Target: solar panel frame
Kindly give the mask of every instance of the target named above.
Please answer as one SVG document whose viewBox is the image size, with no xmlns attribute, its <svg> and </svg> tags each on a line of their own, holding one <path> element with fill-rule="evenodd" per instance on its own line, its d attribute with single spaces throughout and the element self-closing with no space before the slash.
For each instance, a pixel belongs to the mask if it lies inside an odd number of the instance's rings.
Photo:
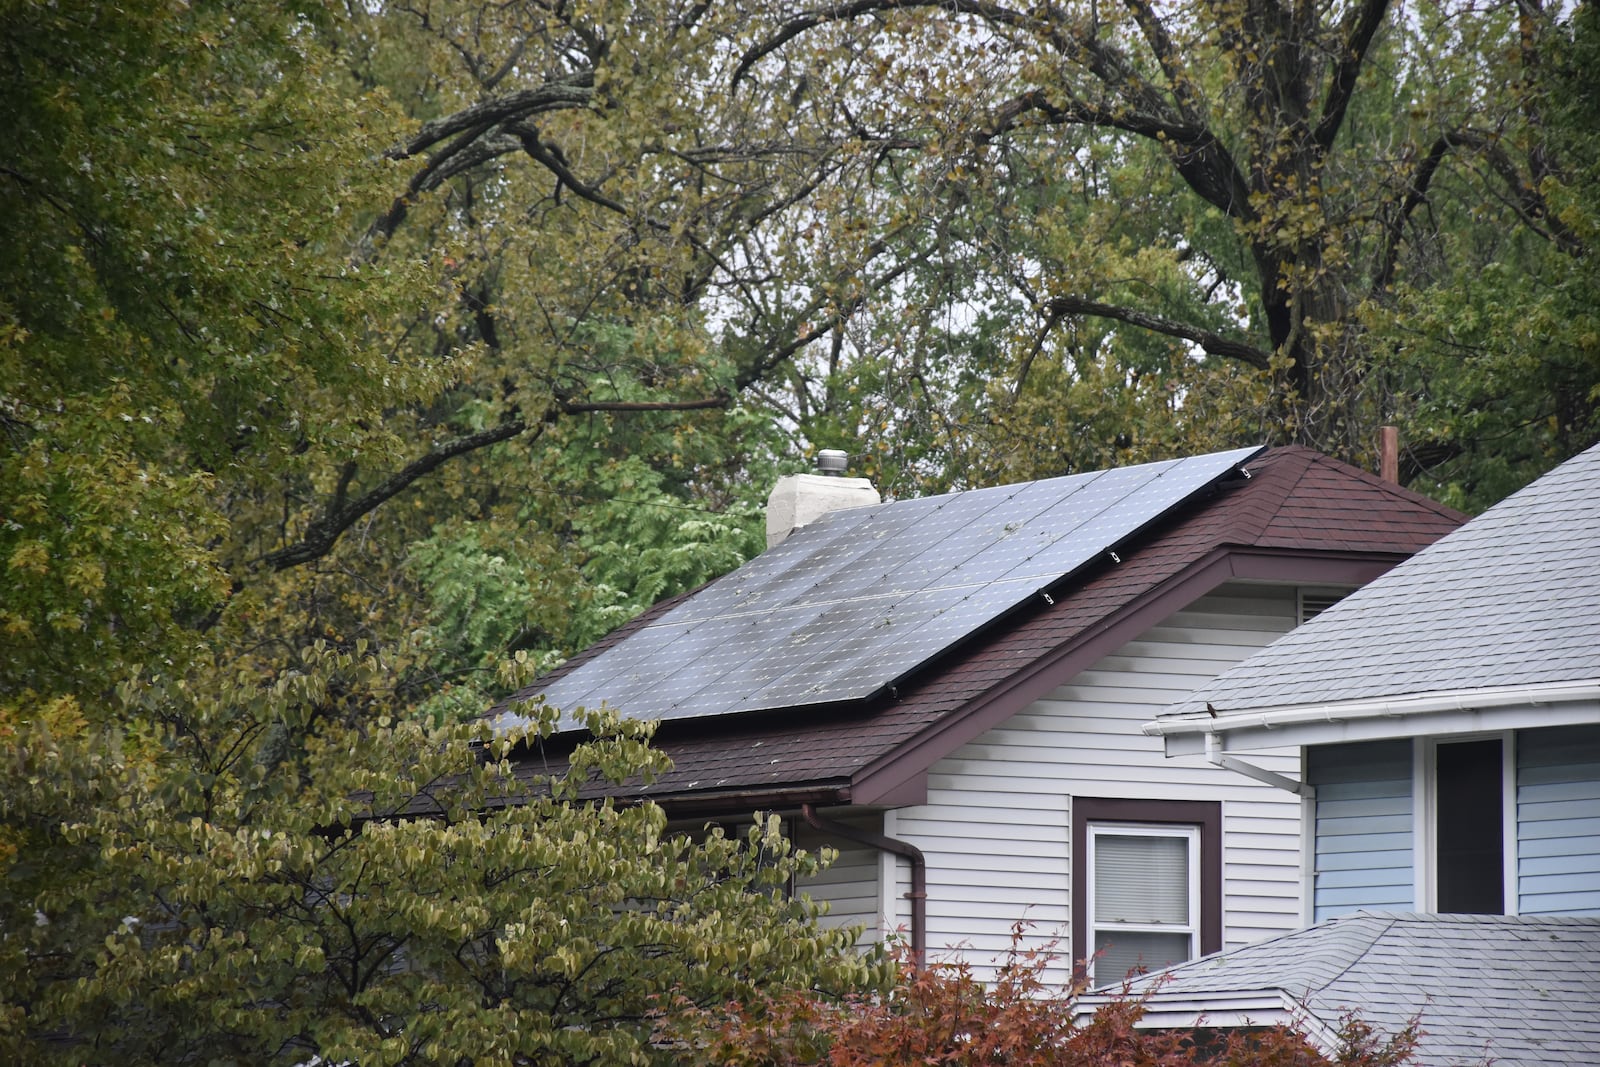
<svg viewBox="0 0 1600 1067">
<path fill-rule="evenodd" d="M 603 701 L 636 718 L 674 720 L 869 698 L 1068 576 L 1239 467 L 1261 450 L 1249 449 L 834 512 L 805 528 L 541 690 L 548 702 L 564 708 L 595 707 Z M 563 714 L 563 729 L 577 725 L 574 716 Z"/>
</svg>

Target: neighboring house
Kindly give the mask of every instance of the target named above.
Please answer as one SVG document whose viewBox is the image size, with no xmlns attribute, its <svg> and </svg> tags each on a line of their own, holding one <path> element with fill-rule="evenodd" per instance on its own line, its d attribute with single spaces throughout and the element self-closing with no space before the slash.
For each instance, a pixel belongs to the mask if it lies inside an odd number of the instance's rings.
<svg viewBox="0 0 1600 1067">
<path fill-rule="evenodd" d="M 1351 1007 L 1390 1029 L 1419 1012 L 1423 1022 L 1422 1064 L 1475 1062 L 1486 1049 L 1499 1064 L 1600 1064 L 1600 452 L 1599 445 L 1561 466 L 1276 643 L 1226 672 L 1145 727 L 1179 760 L 1204 752 L 1225 765 L 1248 768 L 1258 751 L 1300 745 L 1304 780 L 1306 889 L 1318 926 L 1266 944 L 1200 961 L 1146 979 L 1160 988 L 1150 1023 L 1273 1021 L 1297 1005 L 1325 1024 L 1336 1007 Z M 1324 952 L 1349 964 L 1323 967 L 1311 955 Z"/>
<path fill-rule="evenodd" d="M 1177 966 L 1134 982 L 1133 989 L 1147 996 L 1144 1023 L 1152 1028 L 1223 1027 L 1295 1024 L 1325 1051 L 1339 1048 L 1340 1028 L 1352 1013 L 1383 1036 L 1397 1034 L 1420 1015 L 1421 1039 L 1415 1056 L 1418 1067 L 1494 1063 L 1504 1067 L 1554 1064 L 1593 1067 L 1600 1057 L 1600 917 L 1403 914 L 1356 912 L 1254 945 Z M 1079 1003 L 1080 1013 L 1086 1015 L 1106 998 L 1092 995 Z"/>
<path fill-rule="evenodd" d="M 1366 583 L 1460 524 L 1458 513 L 1305 448 L 1236 452 L 881 505 L 863 485 L 839 486 L 832 511 L 808 523 L 810 475 L 774 494 L 774 509 L 805 524 L 749 564 L 693 593 L 658 606 L 490 713 L 514 722 L 518 702 L 540 697 L 567 712 L 605 702 L 634 717 L 660 720 L 657 743 L 675 762 L 664 778 L 620 792 L 658 800 L 684 826 L 777 811 L 802 847 L 835 846 L 839 861 L 803 890 L 832 905 L 831 922 L 863 925 L 874 940 L 898 932 L 940 959 L 961 951 L 981 975 L 1008 947 L 1013 923 L 1031 923 L 1030 945 L 1058 935 L 1071 959 L 1105 948 L 1111 970 L 1182 959 L 1288 932 L 1301 924 L 1300 800 L 1292 794 L 1194 758 L 1170 759 L 1138 726 L 1347 591 Z M 524 755 L 528 774 L 545 769 L 578 734 L 570 729 Z M 1266 769 L 1294 773 L 1297 749 L 1258 757 Z"/>
<path fill-rule="evenodd" d="M 1313 797 L 1307 799 L 1308 887 L 1314 921 L 1360 908 L 1532 915 L 1600 914 L 1600 449 L 1599 445 L 1561 466 L 1298 630 L 1198 690 L 1147 727 L 1176 758 L 1209 751 L 1230 762 L 1260 747 L 1300 746 Z"/>
</svg>

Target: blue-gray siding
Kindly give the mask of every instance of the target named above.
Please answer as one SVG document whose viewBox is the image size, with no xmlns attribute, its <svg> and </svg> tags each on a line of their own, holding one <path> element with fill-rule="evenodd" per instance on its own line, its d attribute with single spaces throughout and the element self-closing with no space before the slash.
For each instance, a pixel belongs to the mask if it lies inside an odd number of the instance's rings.
<svg viewBox="0 0 1600 1067">
<path fill-rule="evenodd" d="M 1523 914 L 1569 915 L 1600 912 L 1600 725 L 1524 730 L 1517 737 L 1517 886 L 1519 911 Z"/>
<path fill-rule="evenodd" d="M 1412 762 L 1411 741 L 1400 740 L 1317 747 L 1307 753 L 1307 778 L 1316 788 L 1313 906 L 1315 921 L 1361 908 L 1410 910 L 1415 907 Z"/>
</svg>

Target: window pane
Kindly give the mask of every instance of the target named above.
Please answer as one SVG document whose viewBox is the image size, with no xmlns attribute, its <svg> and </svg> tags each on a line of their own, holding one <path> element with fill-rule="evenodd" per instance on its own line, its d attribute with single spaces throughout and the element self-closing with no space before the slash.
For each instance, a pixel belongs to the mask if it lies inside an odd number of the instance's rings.
<svg viewBox="0 0 1600 1067">
<path fill-rule="evenodd" d="M 1095 946 L 1100 955 L 1095 964 L 1095 982 L 1103 984 L 1122 980 L 1133 967 L 1140 966 L 1154 971 L 1171 963 L 1183 962 L 1190 958 L 1190 935 L 1178 934 L 1101 930 L 1096 933 Z"/>
<path fill-rule="evenodd" d="M 1189 838 L 1172 836 L 1125 835 L 1098 833 L 1094 839 L 1094 922 L 1172 923 L 1189 924 Z"/>
<path fill-rule="evenodd" d="M 1480 741 L 1440 744 L 1436 751 L 1437 787 L 1436 837 L 1437 908 L 1438 912 L 1498 914 L 1504 912 L 1503 793 L 1502 745 L 1498 738 Z"/>
</svg>

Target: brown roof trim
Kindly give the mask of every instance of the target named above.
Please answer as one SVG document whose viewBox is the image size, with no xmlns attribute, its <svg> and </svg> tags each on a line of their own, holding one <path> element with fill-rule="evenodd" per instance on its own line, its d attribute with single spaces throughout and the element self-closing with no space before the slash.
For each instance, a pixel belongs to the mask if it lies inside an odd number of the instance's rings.
<svg viewBox="0 0 1600 1067">
<path fill-rule="evenodd" d="M 1051 652 L 1009 675 L 1006 681 L 933 724 L 854 776 L 851 792 L 853 804 L 879 804 L 900 793 L 920 787 L 918 781 L 936 762 L 1004 721 L 1190 603 L 1231 580 L 1291 581 L 1315 585 L 1364 585 L 1407 557 L 1403 554 L 1343 553 L 1308 554 L 1303 550 L 1223 547 L 1216 549 Z"/>
<path fill-rule="evenodd" d="M 811 786 L 803 788 L 743 789 L 690 794 L 669 794 L 654 796 L 646 793 L 627 799 L 641 801 L 652 800 L 672 818 L 753 813 L 757 811 L 777 811 L 798 812 L 803 804 L 818 806 L 843 806 L 851 804 L 851 789 L 847 784 L 834 786 Z"/>
</svg>

